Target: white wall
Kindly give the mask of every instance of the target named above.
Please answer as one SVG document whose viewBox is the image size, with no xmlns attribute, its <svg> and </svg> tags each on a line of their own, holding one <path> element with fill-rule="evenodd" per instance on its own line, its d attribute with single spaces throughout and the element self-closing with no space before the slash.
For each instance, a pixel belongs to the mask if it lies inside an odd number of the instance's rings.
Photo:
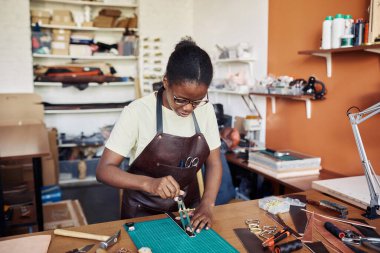
<svg viewBox="0 0 380 253">
<path fill-rule="evenodd" d="M 254 79 L 259 80 L 267 75 L 268 29 L 268 0 L 241 0 L 237 1 L 221 0 L 194 0 L 194 37 L 199 45 L 203 47 L 214 59 L 219 55 L 215 45 L 226 46 L 234 46 L 241 42 L 248 42 L 253 48 L 253 53 L 256 60 L 254 66 Z M 240 96 L 236 95 L 216 94 L 210 94 L 210 98 L 213 103 L 223 103 L 225 113 L 234 116 L 244 116 L 248 114 L 255 114 L 250 111 Z M 261 128 L 265 130 L 266 101 L 265 97 L 253 97 L 263 119 Z M 263 143 L 265 139 L 265 134 L 263 130 L 260 139 Z"/>
<path fill-rule="evenodd" d="M 1 0 L 0 17 L 1 30 L 0 37 L 0 93 L 29 93 L 33 92 L 33 75 L 31 49 L 31 36 L 29 14 L 29 1 L 25 0 Z"/>
</svg>

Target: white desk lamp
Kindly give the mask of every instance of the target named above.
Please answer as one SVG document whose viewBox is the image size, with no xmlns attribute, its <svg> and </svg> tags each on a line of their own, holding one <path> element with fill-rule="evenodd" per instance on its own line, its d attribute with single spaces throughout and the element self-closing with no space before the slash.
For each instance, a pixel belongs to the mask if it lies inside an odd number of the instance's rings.
<svg viewBox="0 0 380 253">
<path fill-rule="evenodd" d="M 374 105 L 362 111 L 354 113 L 349 112 L 352 107 L 348 110 L 347 114 L 350 120 L 354 135 L 364 171 L 370 194 L 370 203 L 366 211 L 363 216 L 369 219 L 374 219 L 380 217 L 377 213 L 377 210 L 379 210 L 380 202 L 380 184 L 378 180 L 371 164 L 367 157 L 359 131 L 358 125 L 366 120 L 379 113 L 380 113 L 380 101 Z"/>
</svg>

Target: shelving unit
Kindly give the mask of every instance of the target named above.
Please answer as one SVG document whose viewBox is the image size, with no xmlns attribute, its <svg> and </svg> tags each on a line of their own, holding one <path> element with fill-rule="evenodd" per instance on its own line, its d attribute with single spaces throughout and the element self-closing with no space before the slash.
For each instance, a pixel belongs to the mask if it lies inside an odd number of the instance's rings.
<svg viewBox="0 0 380 253">
<path fill-rule="evenodd" d="M 305 55 L 311 55 L 315 56 L 324 57 L 326 60 L 327 74 L 328 78 L 332 76 L 332 54 L 342 53 L 359 52 L 367 52 L 380 54 L 380 44 L 375 44 L 373 45 L 367 45 L 359 46 L 344 48 L 333 49 L 323 50 L 311 50 L 299 51 L 298 54 Z"/>
<path fill-rule="evenodd" d="M 276 98 L 281 98 L 295 100 L 300 101 L 304 101 L 305 103 L 306 111 L 306 115 L 307 119 L 310 119 L 311 117 L 312 108 L 311 107 L 311 100 L 315 100 L 312 96 L 302 95 L 287 95 L 275 94 L 255 93 L 250 93 L 249 96 L 254 95 L 259 96 L 263 96 L 271 98 L 271 102 L 272 112 L 274 115 L 276 112 Z"/>
<path fill-rule="evenodd" d="M 72 85 L 68 86 L 58 82 L 34 82 L 35 92 L 42 96 L 43 101 L 52 104 L 75 104 L 118 103 L 126 102 L 136 98 L 135 90 L 138 82 L 132 81 L 120 82 L 97 84 L 99 83 L 90 83 L 83 88 Z M 117 119 L 123 108 L 108 108 L 106 109 L 68 110 L 45 110 L 45 121 L 48 127 L 56 127 L 59 133 L 64 133 L 72 135 L 78 135 L 84 132 L 88 135 L 99 130 L 101 126 L 113 124 Z M 111 64 L 116 70 L 118 76 L 133 77 L 135 81 L 138 76 L 138 56 L 126 56 L 107 54 L 96 54 L 91 56 L 40 54 L 35 53 L 33 56 L 33 64 L 50 66 L 53 65 L 63 65 L 77 63 L 84 65 L 95 62 Z M 121 11 L 123 17 L 131 17 L 137 12 L 138 4 L 137 0 L 130 0 L 120 3 L 93 1 L 63 0 L 30 0 L 30 8 L 34 10 L 45 10 L 51 13 L 54 10 L 70 10 L 74 18 L 79 15 L 84 15 L 85 10 L 90 10 L 92 20 L 102 8 L 107 8 L 117 9 Z M 42 24 L 38 26 L 43 30 L 48 31 L 54 29 L 59 29 L 70 30 L 74 32 L 79 32 L 93 33 L 96 41 L 100 41 L 109 44 L 114 44 L 121 41 L 125 28 L 109 27 L 111 28 L 95 27 L 85 27 L 51 24 Z M 139 28 L 134 28 L 129 30 L 137 32 Z"/>
</svg>

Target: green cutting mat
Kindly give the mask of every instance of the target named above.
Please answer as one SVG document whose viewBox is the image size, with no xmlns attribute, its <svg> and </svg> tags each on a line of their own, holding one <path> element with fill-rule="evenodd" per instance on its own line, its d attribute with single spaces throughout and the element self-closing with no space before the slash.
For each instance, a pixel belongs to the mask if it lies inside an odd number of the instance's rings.
<svg viewBox="0 0 380 253">
<path fill-rule="evenodd" d="M 177 253 L 195 253 L 193 252 L 201 253 L 203 252 L 208 253 L 218 252 L 231 253 L 239 252 L 213 230 L 212 229 L 206 230 L 202 230 L 202 232 L 193 237 L 189 237 L 178 225 L 169 218 L 161 219 L 135 223 L 135 231 L 130 231 L 124 226 L 125 229 L 138 249 L 142 247 L 149 247 L 153 253 L 166 253 L 170 252 Z"/>
</svg>

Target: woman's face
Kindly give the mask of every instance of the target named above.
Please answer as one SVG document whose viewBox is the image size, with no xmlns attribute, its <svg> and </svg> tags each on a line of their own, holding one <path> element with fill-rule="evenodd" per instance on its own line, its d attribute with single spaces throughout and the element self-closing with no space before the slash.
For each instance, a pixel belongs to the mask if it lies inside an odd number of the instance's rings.
<svg viewBox="0 0 380 253">
<path fill-rule="evenodd" d="M 186 81 L 169 85 L 165 77 L 164 82 L 165 91 L 164 98 L 166 95 L 166 99 L 164 99 L 164 106 L 174 111 L 178 116 L 185 117 L 189 116 L 192 112 L 197 106 L 201 106 L 205 104 L 207 100 L 207 94 L 208 86 L 205 84 L 199 84 L 195 82 Z"/>
</svg>

